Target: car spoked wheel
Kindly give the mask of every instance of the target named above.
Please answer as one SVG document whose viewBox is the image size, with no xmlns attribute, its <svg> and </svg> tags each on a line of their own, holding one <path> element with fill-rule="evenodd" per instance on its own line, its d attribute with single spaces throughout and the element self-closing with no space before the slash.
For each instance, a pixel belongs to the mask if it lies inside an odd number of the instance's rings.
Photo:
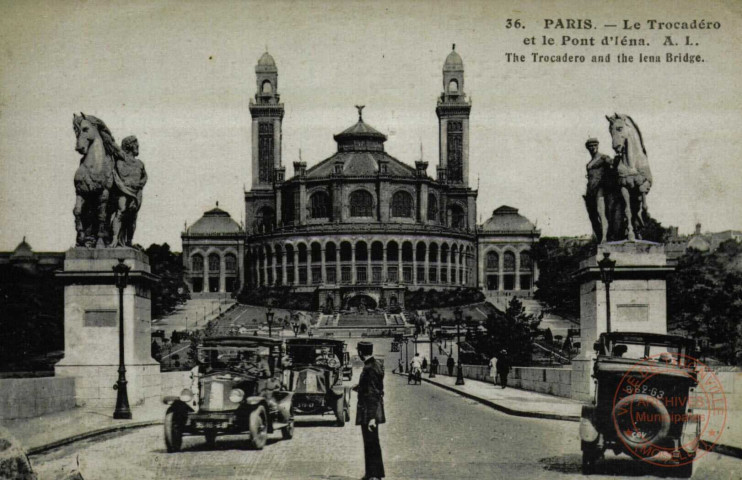
<svg viewBox="0 0 742 480">
<path fill-rule="evenodd" d="M 585 447 L 583 444 L 582 455 L 582 463 L 581 470 L 583 475 L 590 475 L 595 473 L 596 465 L 597 460 L 601 457 L 601 451 L 597 449 L 589 447 Z"/>
<path fill-rule="evenodd" d="M 250 447 L 257 450 L 262 450 L 266 443 L 267 439 L 267 426 L 265 408 L 261 406 L 251 412 L 249 416 Z"/>
<path fill-rule="evenodd" d="M 164 422 L 164 435 L 167 452 L 172 453 L 180 451 L 182 444 L 183 431 L 181 422 L 176 417 L 174 412 L 171 411 L 166 414 Z"/>
<path fill-rule="evenodd" d="M 288 425 L 284 427 L 281 429 L 282 437 L 283 439 L 288 440 L 293 438 L 294 434 L 294 421 L 293 419 L 289 421 Z"/>
<path fill-rule="evenodd" d="M 205 441 L 207 446 L 210 447 L 214 447 L 216 442 L 217 432 L 215 431 L 208 431 L 206 432 L 205 433 Z"/>
<path fill-rule="evenodd" d="M 339 427 L 345 427 L 345 398 L 341 395 L 335 402 L 335 424 Z"/>
</svg>

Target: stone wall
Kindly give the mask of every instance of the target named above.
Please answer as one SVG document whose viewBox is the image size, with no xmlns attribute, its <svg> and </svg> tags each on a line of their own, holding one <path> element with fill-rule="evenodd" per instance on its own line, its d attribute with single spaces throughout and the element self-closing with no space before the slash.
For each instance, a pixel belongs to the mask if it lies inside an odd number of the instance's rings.
<svg viewBox="0 0 742 480">
<path fill-rule="evenodd" d="M 21 418 L 29 418 L 73 408 L 75 404 L 75 378 L 51 377 L 36 378 L 0 379 L 0 420 L 7 420 Z"/>
<path fill-rule="evenodd" d="M 161 396 L 179 396 L 181 391 L 185 388 L 190 388 L 192 383 L 190 371 L 175 371 L 171 372 L 165 372 L 161 373 Z"/>
<path fill-rule="evenodd" d="M 508 378 L 508 386 L 567 398 L 571 398 L 571 377 L 572 371 L 569 367 L 563 368 L 535 367 L 513 367 Z M 492 379 L 489 367 L 481 365 L 463 365 L 463 373 L 465 378 L 473 379 L 490 383 Z M 439 374 L 446 374 L 446 366 L 439 366 Z M 454 376 L 456 371 L 454 368 Z"/>
</svg>

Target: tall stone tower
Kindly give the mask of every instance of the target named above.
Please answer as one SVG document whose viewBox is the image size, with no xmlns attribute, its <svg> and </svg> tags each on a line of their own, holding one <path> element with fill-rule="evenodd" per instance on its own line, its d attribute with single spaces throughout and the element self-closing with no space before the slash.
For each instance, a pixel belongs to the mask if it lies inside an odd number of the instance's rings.
<svg viewBox="0 0 742 480">
<path fill-rule="evenodd" d="M 282 168 L 281 155 L 282 121 L 284 114 L 284 106 L 280 101 L 280 96 L 278 92 L 278 71 L 273 57 L 267 52 L 261 56 L 255 68 L 257 91 L 249 106 L 252 119 L 252 190 L 272 189 L 276 170 Z"/>
<path fill-rule="evenodd" d="M 455 50 L 455 43 L 452 52 L 447 56 L 443 68 L 443 92 L 439 98 L 436 113 L 439 119 L 439 155 L 438 180 L 459 186 L 468 187 L 469 161 L 469 120 L 471 105 L 464 92 L 464 68 L 462 58 Z"/>
</svg>

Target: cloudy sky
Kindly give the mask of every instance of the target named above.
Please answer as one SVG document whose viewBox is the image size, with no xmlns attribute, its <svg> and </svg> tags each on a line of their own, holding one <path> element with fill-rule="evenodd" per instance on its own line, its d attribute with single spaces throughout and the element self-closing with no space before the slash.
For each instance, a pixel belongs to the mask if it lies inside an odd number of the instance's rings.
<svg viewBox="0 0 742 480">
<path fill-rule="evenodd" d="M 690 232 L 697 221 L 710 231 L 742 227 L 742 135 L 742 61 L 739 57 L 742 13 L 738 2 L 604 2 L 436 2 L 188 2 L 0 1 L 0 250 L 12 250 L 25 234 L 35 250 L 62 250 L 74 245 L 74 173 L 79 161 L 71 122 L 74 111 L 96 115 L 105 121 L 118 140 L 135 133 L 149 176 L 135 241 L 142 244 L 167 242 L 180 251 L 180 231 L 217 202 L 239 222 L 243 214 L 243 185 L 250 185 L 250 98 L 255 92 L 254 64 L 266 49 L 277 59 L 280 92 L 286 109 L 283 132 L 283 161 L 290 176 L 300 148 L 310 166 L 334 153 L 332 135 L 356 122 L 355 104 L 365 104 L 364 120 L 389 136 L 388 153 L 410 164 L 419 158 L 421 142 L 433 176 L 438 161 L 436 99 L 442 88 L 441 67 L 454 42 L 466 68 L 465 91 L 473 100 L 470 143 L 470 184 L 479 187 L 478 216 L 485 220 L 498 205 L 512 205 L 537 223 L 544 235 L 578 235 L 591 232 L 581 197 L 585 187 L 586 137 L 598 136 L 603 152 L 611 153 L 605 114 L 629 113 L 641 128 L 656 182 L 649 197 L 650 212 L 663 223 Z M 544 35 L 601 38 L 605 35 L 645 38 L 651 47 L 600 47 L 525 46 L 523 38 Z M 669 32 L 680 42 L 689 34 L 696 47 L 662 47 L 665 33 L 647 30 L 646 19 L 681 21 L 702 19 L 721 22 L 720 29 Z M 636 57 L 639 52 L 660 54 L 693 52 L 704 56 L 704 64 L 618 64 L 615 57 L 621 50 Z M 533 53 L 588 55 L 584 65 L 506 63 L 505 53 Z M 545 18 L 591 19 L 594 30 L 543 30 Z M 630 32 L 603 26 L 626 20 L 642 22 L 642 30 Z M 590 55 L 611 53 L 611 64 L 589 64 Z M 507 18 L 522 19 L 524 30 L 505 29 Z"/>
</svg>

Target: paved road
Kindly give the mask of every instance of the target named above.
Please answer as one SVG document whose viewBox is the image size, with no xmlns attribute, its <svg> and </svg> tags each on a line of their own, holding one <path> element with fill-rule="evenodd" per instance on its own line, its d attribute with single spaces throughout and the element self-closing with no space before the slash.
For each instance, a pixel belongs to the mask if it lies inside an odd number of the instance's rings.
<svg viewBox="0 0 742 480">
<path fill-rule="evenodd" d="M 388 373 L 386 380 L 386 406 L 388 423 L 382 426 L 381 437 L 388 479 L 536 479 L 547 478 L 560 479 L 581 478 L 578 423 L 511 417 L 431 385 L 408 386 L 405 379 Z M 221 437 L 213 450 L 207 449 L 202 438 L 186 438 L 183 452 L 172 454 L 165 453 L 161 427 L 152 427 L 72 446 L 31 458 L 42 479 L 74 464 L 77 456 L 86 479 L 188 479 L 193 478 L 306 479 L 359 479 L 363 474 L 362 444 L 358 427 L 349 424 L 342 428 L 334 427 L 329 416 L 324 420 L 320 417 L 299 417 L 294 439 L 285 441 L 274 433 L 264 451 L 247 451 L 244 437 Z M 609 454 L 592 479 L 632 478 L 665 474 L 665 469 L 648 469 L 644 464 Z M 742 460 L 710 454 L 698 462 L 694 478 L 730 480 L 742 470 Z"/>
</svg>

